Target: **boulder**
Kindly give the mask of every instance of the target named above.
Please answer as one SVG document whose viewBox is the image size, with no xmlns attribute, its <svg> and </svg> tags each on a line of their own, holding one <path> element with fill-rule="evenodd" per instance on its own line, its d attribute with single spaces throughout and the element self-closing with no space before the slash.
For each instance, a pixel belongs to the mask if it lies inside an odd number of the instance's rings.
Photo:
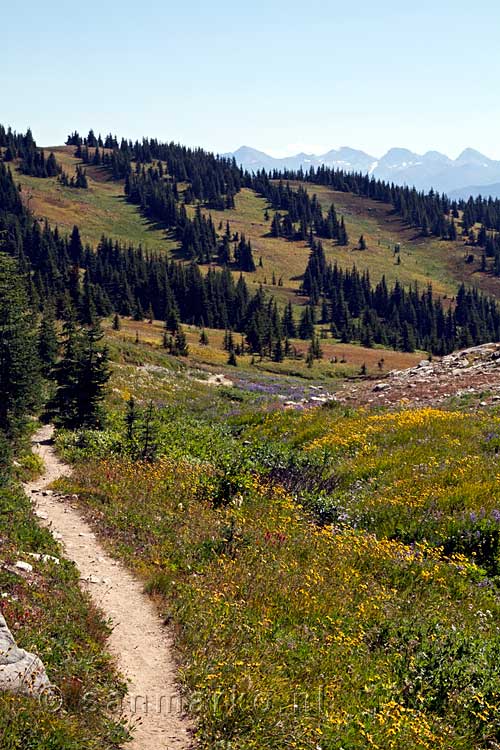
<svg viewBox="0 0 500 750">
<path fill-rule="evenodd" d="M 374 385 L 372 389 L 374 392 L 378 392 L 383 391 L 391 387 L 389 383 L 378 383 Z"/>
<path fill-rule="evenodd" d="M 18 647 L 3 617 L 0 613 L 0 691 L 31 696 L 37 696 L 51 694 L 53 688 L 47 676 L 44 665 L 37 656 Z"/>
</svg>

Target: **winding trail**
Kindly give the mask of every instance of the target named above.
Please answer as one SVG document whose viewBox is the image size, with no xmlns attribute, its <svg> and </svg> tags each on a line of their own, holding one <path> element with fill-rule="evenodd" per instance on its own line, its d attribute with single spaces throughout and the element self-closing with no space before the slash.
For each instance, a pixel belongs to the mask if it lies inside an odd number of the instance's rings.
<svg viewBox="0 0 500 750">
<path fill-rule="evenodd" d="M 70 474 L 71 469 L 56 456 L 52 440 L 53 428 L 49 425 L 39 429 L 33 439 L 33 450 L 45 461 L 45 473 L 38 480 L 25 484 L 25 491 L 32 500 L 41 524 L 46 525 L 64 546 L 67 557 L 75 562 L 80 572 L 82 586 L 111 623 L 113 630 L 108 642 L 110 652 L 115 656 L 118 668 L 128 681 L 130 690 L 122 708 L 132 727 L 133 741 L 126 746 L 132 750 L 187 750 L 193 747 L 191 724 L 182 712 L 181 700 L 176 685 L 176 669 L 169 632 L 163 625 L 153 604 L 144 592 L 142 584 L 119 562 L 111 557 L 100 544 L 91 528 L 68 498 L 45 492 L 45 488 L 56 479 Z"/>
</svg>

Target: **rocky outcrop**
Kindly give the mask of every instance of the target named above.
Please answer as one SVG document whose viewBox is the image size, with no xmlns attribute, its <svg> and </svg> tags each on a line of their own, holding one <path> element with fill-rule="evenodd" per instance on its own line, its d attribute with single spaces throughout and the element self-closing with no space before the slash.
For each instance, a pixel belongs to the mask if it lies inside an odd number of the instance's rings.
<svg viewBox="0 0 500 750">
<path fill-rule="evenodd" d="M 438 406 L 447 402 L 452 398 L 471 398 L 471 409 L 475 399 L 481 398 L 480 405 L 486 406 L 500 401 L 500 343 L 487 343 L 482 345 L 471 347 L 431 361 L 423 360 L 416 366 L 403 370 L 392 370 L 381 382 L 365 382 L 355 385 L 350 385 L 340 389 L 336 396 L 336 401 L 359 404 L 391 405 L 407 403 Z"/>
<path fill-rule="evenodd" d="M 0 691 L 31 696 L 38 696 L 50 694 L 53 689 L 47 675 L 43 664 L 37 656 L 18 647 L 3 617 L 0 613 Z"/>
</svg>

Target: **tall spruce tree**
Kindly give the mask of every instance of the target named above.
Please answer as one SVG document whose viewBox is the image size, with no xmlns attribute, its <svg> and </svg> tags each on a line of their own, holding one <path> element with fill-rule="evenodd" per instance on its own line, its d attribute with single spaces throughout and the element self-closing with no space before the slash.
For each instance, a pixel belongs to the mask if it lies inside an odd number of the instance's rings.
<svg viewBox="0 0 500 750">
<path fill-rule="evenodd" d="M 12 258 L 0 252 L 0 431 L 9 440 L 16 440 L 24 430 L 30 412 L 40 404 L 40 381 L 36 334 L 31 313 L 29 309 L 25 285 L 17 264 Z"/>
<path fill-rule="evenodd" d="M 100 345 L 103 334 L 98 324 L 86 329 L 77 328 L 72 320 L 66 323 L 64 331 L 63 355 L 55 370 L 55 377 L 57 384 L 56 392 L 49 406 L 49 411 L 58 425 L 73 429 L 84 427 L 99 429 L 103 423 L 103 413 L 102 404 L 105 394 L 105 387 L 110 377 L 107 348 Z"/>
<path fill-rule="evenodd" d="M 41 365 L 41 372 L 46 377 L 50 377 L 56 362 L 59 347 L 54 317 L 53 309 L 50 308 L 45 311 L 41 321 L 38 333 L 38 352 Z"/>
</svg>

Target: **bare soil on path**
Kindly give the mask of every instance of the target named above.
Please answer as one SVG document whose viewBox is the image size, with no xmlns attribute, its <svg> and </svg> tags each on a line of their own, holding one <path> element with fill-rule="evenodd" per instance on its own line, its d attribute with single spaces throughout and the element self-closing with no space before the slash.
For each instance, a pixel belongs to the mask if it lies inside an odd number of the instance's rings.
<svg viewBox="0 0 500 750">
<path fill-rule="evenodd" d="M 163 624 L 153 603 L 144 592 L 142 584 L 119 562 L 111 557 L 103 548 L 91 528 L 69 500 L 45 489 L 59 477 L 70 475 L 71 468 L 56 456 L 52 441 L 53 428 L 49 425 L 39 429 L 33 439 L 33 449 L 45 462 L 45 472 L 40 478 L 25 485 L 25 490 L 33 502 L 40 523 L 48 527 L 65 548 L 66 556 L 75 563 L 80 573 L 82 585 L 110 622 L 113 629 L 108 642 L 110 652 L 115 656 L 118 668 L 129 684 L 129 693 L 124 702 L 124 712 L 131 724 L 133 739 L 127 746 L 131 750 L 186 750 L 193 747 L 192 726 L 182 710 L 181 700 L 176 683 L 176 665 L 173 657 L 170 634 Z"/>
</svg>

